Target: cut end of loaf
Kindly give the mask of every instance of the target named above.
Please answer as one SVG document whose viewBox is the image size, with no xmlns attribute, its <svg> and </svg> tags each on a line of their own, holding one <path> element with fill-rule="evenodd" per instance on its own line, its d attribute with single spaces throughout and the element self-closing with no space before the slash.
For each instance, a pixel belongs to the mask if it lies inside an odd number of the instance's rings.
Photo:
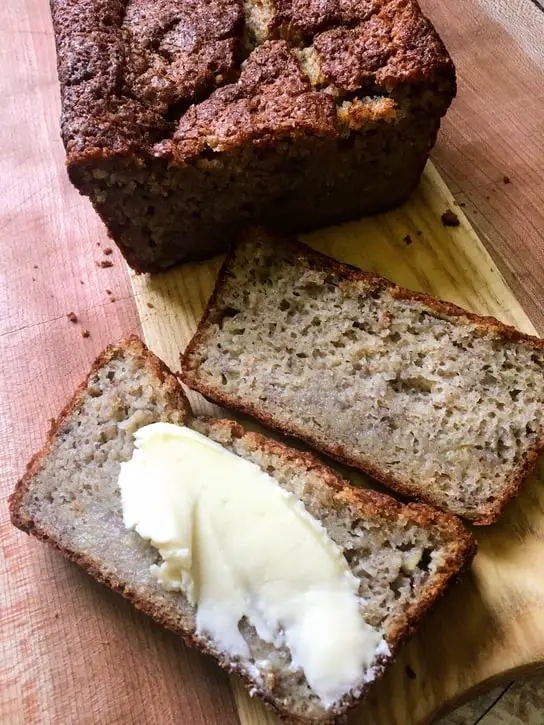
<svg viewBox="0 0 544 725">
<path fill-rule="evenodd" d="M 325 453 L 366 472 L 403 495 L 422 500 L 482 525 L 495 521 L 531 470 L 544 443 L 544 341 L 517 332 L 490 318 L 482 318 L 428 296 L 401 289 L 384 279 L 341 264 L 292 241 L 287 241 L 258 230 L 248 234 L 226 260 L 204 318 L 182 359 L 182 380 L 213 401 L 236 408 L 285 433 L 295 435 Z"/>
</svg>

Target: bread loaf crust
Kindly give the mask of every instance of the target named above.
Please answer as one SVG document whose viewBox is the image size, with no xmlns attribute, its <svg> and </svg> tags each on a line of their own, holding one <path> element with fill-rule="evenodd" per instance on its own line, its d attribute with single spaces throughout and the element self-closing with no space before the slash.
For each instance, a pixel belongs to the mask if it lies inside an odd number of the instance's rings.
<svg viewBox="0 0 544 725">
<path fill-rule="evenodd" d="M 161 361 L 152 354 L 138 338 L 132 336 L 118 345 L 108 347 L 95 361 L 89 374 L 52 426 L 43 449 L 33 458 L 9 499 L 11 522 L 23 531 L 54 547 L 70 560 L 84 568 L 94 578 L 127 598 L 134 606 L 183 638 L 186 643 L 215 658 L 224 669 L 242 677 L 248 687 L 279 715 L 302 725 L 317 723 L 315 719 L 297 718 L 274 697 L 272 690 L 258 686 L 241 666 L 222 655 L 209 641 L 197 635 L 194 630 L 180 626 L 178 621 L 167 608 L 142 595 L 139 589 L 107 573 L 103 563 L 90 556 L 71 549 L 62 544 L 52 531 L 46 530 L 24 512 L 24 499 L 31 489 L 34 477 L 43 465 L 63 424 L 71 414 L 78 411 L 91 381 L 98 370 L 114 358 L 130 353 L 141 357 L 168 399 L 173 411 L 181 411 L 186 423 L 203 433 L 211 436 L 242 440 L 247 447 L 279 456 L 287 463 L 294 463 L 299 470 L 315 473 L 330 490 L 331 506 L 340 508 L 351 507 L 360 511 L 363 516 L 383 520 L 412 522 L 424 528 L 434 528 L 439 530 L 445 553 L 444 561 L 432 587 L 428 587 L 423 598 L 409 606 L 388 635 L 388 644 L 393 655 L 401 643 L 413 630 L 426 611 L 446 589 L 448 585 L 470 565 L 476 550 L 474 539 L 457 518 L 418 504 L 403 506 L 389 497 L 373 491 L 354 488 L 338 474 L 326 466 L 311 454 L 297 451 L 284 444 L 245 430 L 233 421 L 202 418 L 191 420 L 189 407 L 178 380 Z M 339 712 L 332 711 L 318 722 L 323 725 L 344 720 L 349 709 L 357 705 L 366 694 L 366 686 L 360 698 L 354 698 Z M 378 675 L 382 674 L 383 667 L 378 667 Z"/>
<path fill-rule="evenodd" d="M 206 334 L 218 313 L 223 286 L 228 276 L 235 257 L 235 247 L 225 260 L 219 273 L 214 290 L 195 334 L 180 357 L 181 363 L 181 378 L 189 387 L 198 391 L 209 400 L 255 418 L 265 425 L 301 439 L 316 449 L 347 465 L 360 469 L 403 496 L 417 500 L 418 496 L 405 482 L 360 456 L 349 456 L 343 447 L 323 437 L 318 437 L 299 427 L 296 422 L 279 424 L 272 416 L 258 407 L 227 393 L 208 383 L 199 374 L 200 354 L 206 344 Z M 309 247 L 296 239 L 275 237 L 275 243 L 282 246 L 301 268 L 308 268 L 333 273 L 336 282 L 362 282 L 371 290 L 387 289 L 394 298 L 421 303 L 439 315 L 453 319 L 459 324 L 470 324 L 481 330 L 482 334 L 493 333 L 503 340 L 523 343 L 536 351 L 544 350 L 544 340 L 521 332 L 489 316 L 479 316 L 455 305 L 426 294 L 406 289 L 375 273 L 363 271 L 353 266 L 339 262 Z M 539 456 L 544 450 L 544 434 L 526 454 L 525 458 L 512 475 L 491 507 L 484 513 L 478 513 L 470 522 L 476 525 L 490 525 L 499 518 L 505 506 L 518 492 L 524 480 L 533 471 Z M 256 229 L 246 235 L 247 239 L 265 237 L 274 243 L 267 231 Z M 443 505 L 439 500 L 434 501 L 431 492 L 421 493 L 421 499 L 442 509 Z"/>
<path fill-rule="evenodd" d="M 455 68 L 443 44 L 415 0 L 373 0 L 323 3 L 316 0 L 246 0 L 200 0 L 51 0 L 62 102 L 61 127 L 70 179 L 81 192 L 89 197 L 130 264 L 139 271 L 157 271 L 182 260 L 203 258 L 224 249 L 237 232 L 251 221 L 290 231 L 300 231 L 386 209 L 401 202 L 416 184 L 435 139 L 439 124 L 456 91 Z"/>
</svg>

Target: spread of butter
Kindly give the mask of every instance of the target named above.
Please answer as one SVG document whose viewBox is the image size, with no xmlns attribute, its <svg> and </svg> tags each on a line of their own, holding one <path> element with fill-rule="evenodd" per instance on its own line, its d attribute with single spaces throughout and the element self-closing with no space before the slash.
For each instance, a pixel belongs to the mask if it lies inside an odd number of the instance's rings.
<svg viewBox="0 0 544 725">
<path fill-rule="evenodd" d="M 196 609 L 196 631 L 211 638 L 222 652 L 251 661 L 251 652 L 238 626 L 244 616 L 264 641 L 289 648 L 293 669 L 302 669 L 309 685 L 328 708 L 349 691 L 374 678 L 372 664 L 377 654 L 388 654 L 387 645 L 379 632 L 364 621 L 357 592 L 359 582 L 352 574 L 338 546 L 331 540 L 321 523 L 311 516 L 300 502 L 259 467 L 189 428 L 156 422 L 136 431 L 134 457 L 122 465 L 119 480 L 125 524 L 157 548 L 163 561 L 151 568 L 160 583 L 169 590 L 181 590 Z"/>
</svg>

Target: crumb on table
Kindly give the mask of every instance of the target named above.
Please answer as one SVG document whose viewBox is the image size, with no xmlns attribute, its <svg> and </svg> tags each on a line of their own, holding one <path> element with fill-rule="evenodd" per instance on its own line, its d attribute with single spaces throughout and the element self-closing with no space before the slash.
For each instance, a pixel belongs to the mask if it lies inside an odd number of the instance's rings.
<svg viewBox="0 0 544 725">
<path fill-rule="evenodd" d="M 458 216 L 452 210 L 448 208 L 441 216 L 442 225 L 447 226 L 456 227 L 460 225 L 460 221 Z"/>
<path fill-rule="evenodd" d="M 111 247 L 107 247 L 103 249 L 103 253 L 106 255 L 111 255 L 113 251 Z"/>
<path fill-rule="evenodd" d="M 146 303 L 147 307 L 152 308 L 154 308 L 154 305 L 150 302 L 148 302 Z"/>
<path fill-rule="evenodd" d="M 412 239 L 410 235 L 411 234 L 408 234 L 404 236 L 403 240 L 406 245 L 411 245 L 413 240 Z"/>
<path fill-rule="evenodd" d="M 506 184 L 510 184 L 511 182 L 511 180 L 509 176 L 508 175 L 504 175 L 502 178 L 503 183 Z"/>
<path fill-rule="evenodd" d="M 90 333 L 88 329 L 84 328 L 81 330 L 81 334 L 83 338 L 88 338 L 90 335 Z"/>
<path fill-rule="evenodd" d="M 69 312 L 67 315 L 68 320 L 73 323 L 77 323 L 78 319 L 77 315 L 73 312 Z"/>
<path fill-rule="evenodd" d="M 101 268 L 108 268 L 113 266 L 113 262 L 110 260 L 101 260 L 96 262 L 96 265 Z"/>
</svg>

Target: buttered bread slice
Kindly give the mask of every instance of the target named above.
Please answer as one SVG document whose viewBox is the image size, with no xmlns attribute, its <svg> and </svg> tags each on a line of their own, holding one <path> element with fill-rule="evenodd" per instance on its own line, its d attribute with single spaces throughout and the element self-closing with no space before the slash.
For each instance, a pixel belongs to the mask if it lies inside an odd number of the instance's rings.
<svg viewBox="0 0 544 725">
<path fill-rule="evenodd" d="M 203 320 L 182 359 L 182 380 L 211 400 L 254 416 L 265 424 L 302 439 L 322 452 L 364 471 L 401 494 L 421 500 L 480 524 L 489 524 L 496 519 L 534 465 L 544 445 L 544 341 L 525 335 L 491 318 L 478 316 L 434 298 L 403 289 L 379 276 L 336 262 L 304 245 L 257 230 L 247 235 L 227 258 Z"/>
<path fill-rule="evenodd" d="M 333 723 L 360 700 L 384 670 L 398 646 L 434 600 L 472 558 L 475 544 L 457 518 L 417 504 L 405 506 L 382 494 L 356 489 L 312 456 L 221 419 L 193 419 L 177 379 L 137 338 L 132 338 L 106 350 L 51 429 L 45 448 L 33 458 L 9 501 L 13 524 L 53 545 L 99 580 L 130 599 L 133 604 L 244 679 L 250 690 L 281 715 L 305 723 Z"/>
</svg>

